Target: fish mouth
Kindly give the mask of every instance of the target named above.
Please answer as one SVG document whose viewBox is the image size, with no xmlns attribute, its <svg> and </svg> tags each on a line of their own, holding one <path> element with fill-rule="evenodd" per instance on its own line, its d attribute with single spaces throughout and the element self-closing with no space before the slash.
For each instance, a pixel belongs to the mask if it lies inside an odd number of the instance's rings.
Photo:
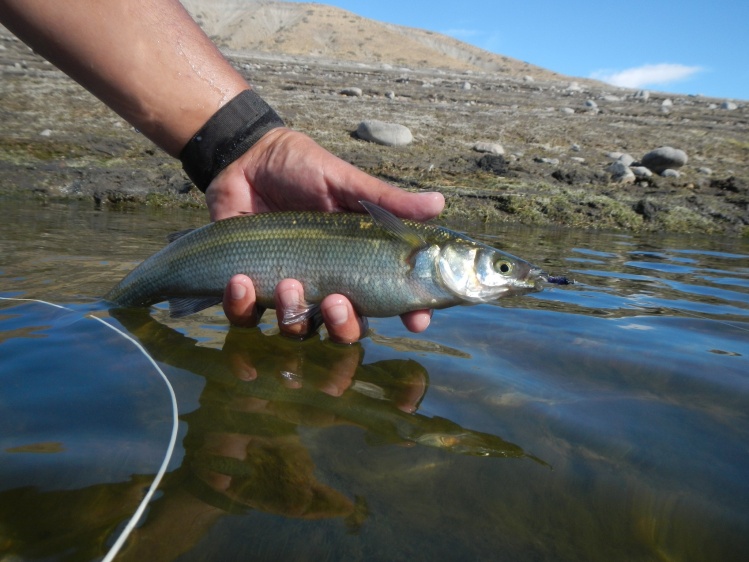
<svg viewBox="0 0 749 562">
<path fill-rule="evenodd" d="M 534 266 L 530 270 L 528 274 L 525 279 L 526 284 L 531 287 L 536 291 L 542 291 L 544 283 L 546 283 L 549 276 L 543 270 L 539 268 Z"/>
</svg>

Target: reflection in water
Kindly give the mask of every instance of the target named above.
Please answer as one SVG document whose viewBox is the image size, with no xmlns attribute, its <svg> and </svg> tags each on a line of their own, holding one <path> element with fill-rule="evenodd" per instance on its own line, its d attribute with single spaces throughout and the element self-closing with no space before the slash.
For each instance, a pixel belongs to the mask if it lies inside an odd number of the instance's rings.
<svg viewBox="0 0 749 562">
<path fill-rule="evenodd" d="M 138 313 L 119 318 L 159 355 L 168 372 L 180 401 L 184 447 L 125 555 L 131 559 L 228 560 L 665 560 L 749 560 L 749 486 L 747 480 L 749 421 L 749 240 L 741 239 L 639 235 L 498 227 L 482 235 L 483 225 L 473 225 L 470 234 L 575 279 L 578 284 L 503 302 L 501 306 L 457 307 L 437 313 L 427 334 L 408 335 L 397 319 L 373 319 L 373 335 L 350 349 L 322 341 L 290 342 L 255 331 L 229 330 L 219 309 L 179 323 L 164 319 L 177 333 Z M 0 307 L 0 491 L 0 559 L 94 560 L 101 556 L 135 508 L 163 456 L 169 413 L 161 384 L 126 343 L 91 320 L 79 322 L 28 306 Z M 2 199 L 6 220 L 0 222 L 0 295 L 35 297 L 102 314 L 98 298 L 142 258 L 162 247 L 165 234 L 204 222 L 203 213 L 164 213 L 150 208 L 136 213 L 97 212 L 78 205 L 23 206 Z M 533 452 L 552 466 L 450 453 L 443 447 L 462 443 L 464 433 L 498 454 L 523 454 L 508 442 L 485 437 L 497 433 Z"/>
<path fill-rule="evenodd" d="M 365 430 L 368 444 L 416 444 L 465 455 L 540 460 L 496 435 L 469 430 L 447 419 L 415 413 L 428 388 L 428 372 L 414 360 L 385 360 L 363 365 L 364 351 L 361 345 L 343 346 L 318 339 L 300 342 L 277 335 L 265 335 L 258 329 L 230 329 L 222 350 L 198 346 L 196 340 L 156 321 L 145 308 L 110 312 L 159 361 L 204 377 L 206 384 L 201 395 L 199 408 L 180 417 L 189 426 L 183 442 L 185 454 L 181 467 L 167 475 L 161 488 L 161 497 L 152 504 L 146 523 L 136 530 L 120 559 L 127 560 L 170 560 L 193 547 L 223 513 L 243 513 L 253 510 L 299 519 L 343 518 L 349 532 L 357 532 L 368 516 L 366 497 L 351 497 L 317 480 L 314 461 L 300 438 L 298 428 L 352 424 Z M 0 552 L 13 552 L 25 557 L 48 556 L 71 549 L 75 554 L 71 559 L 88 560 L 104 550 L 121 522 L 133 512 L 151 476 L 140 475 L 125 483 L 103 484 L 67 491 L 41 491 L 33 487 L 14 488 L 0 493 L 0 520 L 14 522 L 4 533 L 14 537 L 11 545 L 0 545 Z M 6 449 L 5 453 L 62 451 L 60 444 L 38 444 Z M 29 511 L 18 510 L 19 505 L 29 506 Z M 70 519 L 71 511 L 81 517 Z"/>
</svg>

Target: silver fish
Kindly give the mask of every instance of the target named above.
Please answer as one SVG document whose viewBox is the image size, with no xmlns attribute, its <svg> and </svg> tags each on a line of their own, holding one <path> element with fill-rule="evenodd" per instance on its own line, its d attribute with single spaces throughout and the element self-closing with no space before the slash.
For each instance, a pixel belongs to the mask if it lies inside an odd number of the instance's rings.
<svg viewBox="0 0 749 562">
<path fill-rule="evenodd" d="M 347 213 L 287 212 L 244 215 L 221 220 L 174 236 L 170 244 L 140 264 L 106 295 L 106 299 L 122 307 L 147 306 L 168 299 L 172 317 L 182 317 L 221 302 L 225 286 L 232 275 L 243 272 L 253 280 L 259 305 L 272 309 L 274 287 L 284 278 L 301 280 L 307 302 L 287 314 L 283 322 L 291 323 L 314 315 L 317 304 L 328 294 L 339 293 L 349 298 L 359 314 L 367 316 L 385 317 L 425 308 L 439 309 L 461 304 L 489 302 L 502 297 L 540 290 L 542 282 L 549 277 L 530 263 L 443 227 L 400 219 L 377 205 L 361 202 L 369 214 Z"/>
</svg>

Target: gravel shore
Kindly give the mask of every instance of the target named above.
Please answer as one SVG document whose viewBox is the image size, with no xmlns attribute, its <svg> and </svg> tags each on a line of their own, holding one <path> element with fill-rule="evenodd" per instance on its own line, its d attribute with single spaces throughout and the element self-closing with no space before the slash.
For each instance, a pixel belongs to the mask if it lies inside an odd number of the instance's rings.
<svg viewBox="0 0 749 562">
<path fill-rule="evenodd" d="M 446 217 L 489 222 L 509 222 L 606 230 L 692 232 L 738 236 L 749 236 L 749 103 L 723 104 L 724 100 L 653 93 L 646 96 L 588 81 L 547 81 L 493 73 L 397 68 L 321 59 L 230 51 L 229 58 L 292 127 L 307 133 L 334 153 L 373 174 L 410 190 L 440 190 L 447 198 Z M 68 78 L 3 30 L 0 34 L 0 116 L 0 195 L 46 200 L 50 198 L 85 199 L 101 207 L 129 205 L 203 205 L 203 196 L 188 182 L 179 165 Z M 638 174 L 618 181 L 609 169 L 618 154 L 632 155 L 634 168 L 645 154 L 666 145 L 685 152 L 689 159 L 672 177 Z M 365 119 L 407 126 L 414 140 L 406 146 L 385 146 L 359 139 L 354 132 Z"/>
</svg>

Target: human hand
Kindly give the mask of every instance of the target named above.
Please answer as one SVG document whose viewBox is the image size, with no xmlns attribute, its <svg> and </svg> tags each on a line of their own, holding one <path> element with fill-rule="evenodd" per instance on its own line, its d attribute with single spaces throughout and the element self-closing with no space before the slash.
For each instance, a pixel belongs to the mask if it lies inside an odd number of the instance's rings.
<svg viewBox="0 0 749 562">
<path fill-rule="evenodd" d="M 207 188 L 206 197 L 212 221 L 247 212 L 251 213 L 288 210 L 314 210 L 330 212 L 363 211 L 359 201 L 366 200 L 376 204 L 403 218 L 424 221 L 436 217 L 444 207 L 444 197 L 438 193 L 410 193 L 390 185 L 367 174 L 328 152 L 304 134 L 284 128 L 278 128 L 270 131 L 254 146 L 220 173 Z M 322 316 L 331 339 L 341 343 L 351 343 L 361 338 L 366 330 L 366 321 L 356 314 L 350 301 L 345 296 L 333 294 L 326 297 L 321 304 Z M 258 322 L 254 288 L 248 276 L 235 275 L 228 283 L 223 302 L 225 314 L 233 325 L 252 326 Z M 279 319 L 283 317 L 283 310 L 305 299 L 300 281 L 287 279 L 278 284 L 275 293 L 275 305 Z M 420 310 L 401 315 L 403 323 L 410 331 L 421 332 L 428 327 L 432 311 Z M 298 337 L 307 334 L 311 327 L 305 323 L 286 325 L 278 322 L 283 334 Z"/>
</svg>

